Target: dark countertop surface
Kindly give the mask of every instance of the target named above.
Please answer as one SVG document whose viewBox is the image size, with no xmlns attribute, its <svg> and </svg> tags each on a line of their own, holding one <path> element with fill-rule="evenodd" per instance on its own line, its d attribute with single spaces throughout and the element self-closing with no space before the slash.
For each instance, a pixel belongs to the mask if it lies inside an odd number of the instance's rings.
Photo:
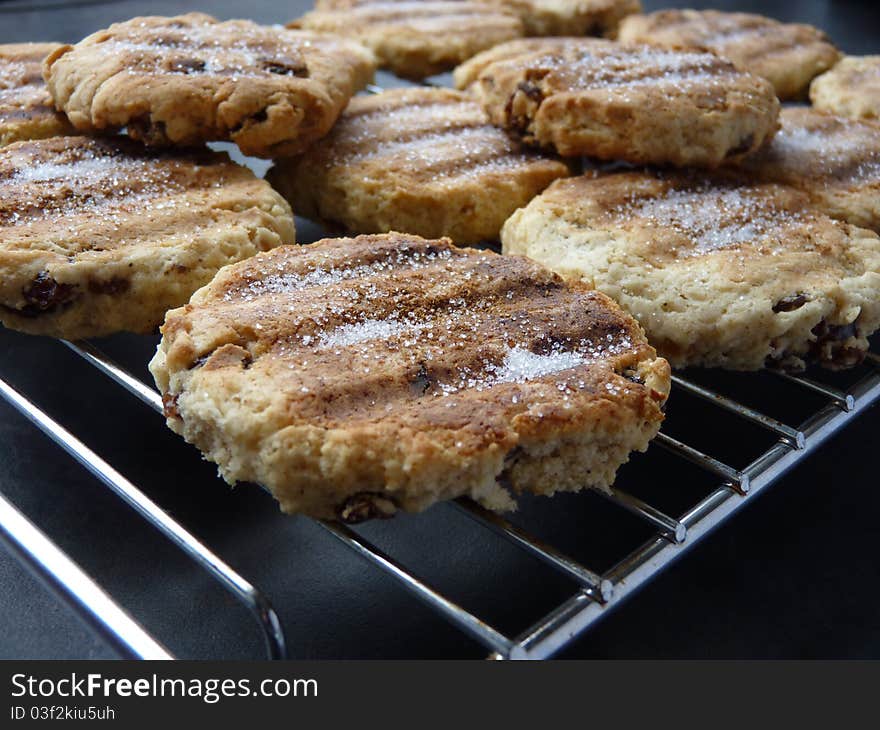
<svg viewBox="0 0 880 730">
<path fill-rule="evenodd" d="M 696 657 L 721 658 L 880 657 L 880 520 L 880 494 L 874 456 L 880 411 L 874 407 L 561 654 L 568 658 Z M 69 428 L 269 595 L 279 611 L 294 658 L 481 657 L 486 653 L 304 518 L 280 516 L 271 499 L 247 484 L 233 491 L 155 416 L 59 343 L 0 330 L 0 375 Z M 251 620 L 226 594 L 6 404 L 0 401 L 0 490 L 59 544 L 148 629 L 183 658 L 260 658 L 262 648 Z M 449 506 L 440 505 L 424 513 L 362 528 L 365 535 L 459 602 L 509 633 L 516 633 L 573 592 L 572 585 L 485 533 Z M 113 21 L 139 14 L 173 14 L 196 8 L 223 17 L 247 16 L 262 22 L 285 22 L 306 9 L 304 2 L 85 2 L 0 0 L 0 42 L 39 40 L 73 41 Z M 0 658 L 86 658 L 115 656 L 0 547 Z M 621 544 L 646 537 L 643 525 L 591 494 L 527 501 L 515 519 L 592 566 L 603 570 Z M 878 2 L 765 1 L 761 2 L 671 3 L 644 2 L 649 10 L 670 5 L 743 9 L 821 26 L 848 53 L 877 53 L 880 11 Z M 669 404 L 671 432 L 740 467 L 769 443 L 743 433 L 735 419 L 707 418 L 706 408 L 682 395 Z M 768 374 L 737 375 L 697 373 L 694 377 L 782 418 L 801 419 L 818 403 Z M 621 480 L 629 490 L 652 495 L 671 510 L 684 504 L 705 475 L 672 467 L 654 448 L 622 469 Z M 157 338 L 118 336 L 101 343 L 111 354 L 143 375 Z M 299 237 L 304 243 L 320 234 L 304 223 Z"/>
</svg>

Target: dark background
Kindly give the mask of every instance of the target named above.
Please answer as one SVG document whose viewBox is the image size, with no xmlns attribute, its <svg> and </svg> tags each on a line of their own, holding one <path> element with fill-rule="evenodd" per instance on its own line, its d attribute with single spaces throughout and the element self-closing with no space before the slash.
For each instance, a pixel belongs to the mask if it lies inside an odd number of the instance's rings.
<svg viewBox="0 0 880 730">
<path fill-rule="evenodd" d="M 880 498 L 874 455 L 880 412 L 874 408 L 770 489 L 745 510 L 566 650 L 564 657 L 880 657 L 880 562 L 878 558 Z M 0 374 L 89 444 L 270 596 L 281 616 L 293 657 L 480 657 L 486 653 L 304 518 L 280 516 L 272 500 L 250 485 L 230 491 L 193 450 L 168 431 L 158 418 L 57 343 L 0 330 Z M 262 647 L 249 617 L 221 590 L 8 406 L 0 403 L 0 490 L 78 561 L 112 595 L 177 655 L 189 658 L 258 658 Z M 478 528 L 448 505 L 440 505 L 425 513 L 363 528 L 364 534 L 447 594 L 513 636 L 575 591 L 574 586 Z M 199 8 L 224 18 L 245 16 L 264 22 L 285 22 L 307 9 L 303 2 L 68 2 L 0 0 L 0 42 L 35 40 L 73 41 L 112 22 L 140 14 L 171 14 Z M 0 551 L 0 658 L 94 658 L 114 655 L 4 552 Z M 645 526 L 592 494 L 526 501 L 514 519 L 592 567 L 603 571 L 649 535 Z M 819 25 L 848 53 L 877 53 L 880 2 L 765 2 L 644 3 L 649 10 L 673 4 L 748 10 Z M 742 468 L 773 440 L 676 392 L 666 430 Z M 714 486 L 709 478 L 652 449 L 622 469 L 619 484 L 676 514 Z M 822 403 L 768 374 L 694 373 L 695 378 L 795 424 Z M 112 354 L 142 374 L 157 340 L 120 335 L 103 343 Z M 313 240 L 320 232 L 303 222 L 299 240 Z M 865 371 L 841 378 L 845 385 Z"/>
</svg>

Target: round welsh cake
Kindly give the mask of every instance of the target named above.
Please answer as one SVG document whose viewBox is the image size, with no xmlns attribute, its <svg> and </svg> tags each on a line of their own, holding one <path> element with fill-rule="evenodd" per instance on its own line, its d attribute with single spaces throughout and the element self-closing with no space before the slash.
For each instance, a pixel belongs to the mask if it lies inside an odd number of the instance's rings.
<svg viewBox="0 0 880 730">
<path fill-rule="evenodd" d="M 847 56 L 829 71 L 816 78 L 810 86 L 810 99 L 817 109 L 853 118 L 874 121 L 880 123 L 880 54 L 871 56 Z"/>
<path fill-rule="evenodd" d="M 453 247 L 450 242 L 394 233 L 346 239 L 329 239 L 307 246 L 285 246 L 225 268 L 184 307 L 168 313 L 151 370 L 162 393 L 168 425 L 198 447 L 229 482 L 252 481 L 269 487 L 285 511 L 350 521 L 390 515 L 397 510 L 421 510 L 437 501 L 468 495 L 492 509 L 512 509 L 515 493 L 606 488 L 631 451 L 644 449 L 659 427 L 670 380 L 668 364 L 656 356 L 637 323 L 604 295 L 577 283 L 568 284 L 529 259 Z"/>
<path fill-rule="evenodd" d="M 244 154 L 262 157 L 296 153 L 327 132 L 352 95 L 368 83 L 375 69 L 372 54 L 359 44 L 334 36 L 262 26 L 243 20 L 220 22 L 199 12 L 175 17 L 142 17 L 115 24 L 74 44 L 61 47 L 45 61 L 44 74 L 54 102 L 80 131 L 127 129 L 128 134 L 151 145 L 189 145 L 218 139 L 236 142 Z"/>
<path fill-rule="evenodd" d="M 642 8 L 639 0 L 490 0 L 495 3 L 509 8 L 517 13 L 524 23 L 526 34 L 530 36 L 599 36 L 606 35 L 610 37 L 616 33 L 621 19 L 630 14 L 639 12 Z"/>
<path fill-rule="evenodd" d="M 516 210 L 558 178 L 570 174 L 565 163 L 525 150 L 492 125 L 479 105 L 461 92 L 436 88 L 397 89 L 353 99 L 330 134 L 299 157 L 279 160 L 267 178 L 291 203 L 299 215 L 340 226 L 356 234 L 401 230 L 428 237 L 450 236 L 458 245 L 498 240 L 501 225 Z"/>
<path fill-rule="evenodd" d="M 270 186 L 223 154 L 199 151 L 177 156 L 157 154 L 126 138 L 57 137 L 50 139 L 15 143 L 0 149 L 0 323 L 21 331 L 71 339 L 104 335 L 123 330 L 142 333 L 155 331 L 169 308 L 181 305 L 221 267 L 277 245 L 294 241 L 294 220 L 288 204 Z"/>
<path fill-rule="evenodd" d="M 22 43 L 18 44 L 0 44 L 0 147 L 15 141 L 44 138 L 72 133 L 72 127 L 64 115 L 56 111 L 42 76 L 42 63 L 44 58 L 59 48 L 59 44 L 47 43 Z"/>
<path fill-rule="evenodd" d="M 741 158 L 758 148 L 776 132 L 779 102 L 769 82 L 738 70 L 733 63 L 709 53 L 658 49 L 647 46 L 623 45 L 598 39 L 583 39 L 578 44 L 566 43 L 552 50 L 529 52 L 489 64 L 480 73 L 472 89 L 485 106 L 493 122 L 529 144 L 550 148 L 565 156 L 588 156 L 606 160 L 711 167 Z"/>
<path fill-rule="evenodd" d="M 317 8 L 291 23 L 290 27 L 334 33 L 355 38 L 374 51 L 381 66 L 404 78 L 418 80 L 450 69 L 473 55 L 494 45 L 523 35 L 523 26 L 519 17 L 512 11 L 495 3 L 466 0 L 331 0 L 318 4 Z"/>
<path fill-rule="evenodd" d="M 617 40 L 629 43 L 645 43 L 667 48 L 706 50 L 731 60 L 744 70 L 769 80 L 781 99 L 805 98 L 811 79 L 832 67 L 841 55 L 822 31 L 810 25 L 780 22 L 757 14 L 718 11 L 714 10 L 668 9 L 644 15 L 633 15 L 623 20 Z"/>
<path fill-rule="evenodd" d="M 833 217 L 880 232 L 880 124 L 822 113 L 808 107 L 788 107 L 780 115 L 781 127 L 773 141 L 743 163 L 744 168 L 758 180 L 788 184 L 805 192 L 819 209 Z"/>
<path fill-rule="evenodd" d="M 880 326 L 880 238 L 873 232 L 828 218 L 811 206 L 808 196 L 794 188 L 773 184 L 750 184 L 731 179 L 695 175 L 636 172 L 560 180 L 509 219 L 501 233 L 505 253 L 525 254 L 569 278 L 582 281 L 612 296 L 638 319 L 658 351 L 676 367 L 697 365 L 749 370 L 770 366 L 798 370 L 811 361 L 834 369 L 860 363 L 868 347 L 867 337 Z"/>
</svg>

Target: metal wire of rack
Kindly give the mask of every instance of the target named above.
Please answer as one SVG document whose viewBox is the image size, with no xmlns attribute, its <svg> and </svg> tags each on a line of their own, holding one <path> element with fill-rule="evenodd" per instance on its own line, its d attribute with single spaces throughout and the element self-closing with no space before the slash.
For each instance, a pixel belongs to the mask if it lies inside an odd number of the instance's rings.
<svg viewBox="0 0 880 730">
<path fill-rule="evenodd" d="M 741 471 L 661 432 L 653 448 L 661 448 L 721 479 L 716 489 L 676 518 L 616 487 L 606 494 L 611 502 L 646 521 L 654 534 L 603 574 L 595 571 L 468 499 L 457 500 L 456 507 L 476 522 L 574 581 L 580 589 L 549 613 L 515 637 L 505 635 L 448 598 L 349 526 L 325 521 L 318 522 L 330 534 L 488 650 L 490 659 L 538 659 L 550 657 L 671 563 L 694 547 L 700 540 L 873 403 L 880 398 L 880 356 L 870 353 L 866 359 L 872 371 L 850 389 L 840 390 L 801 376 L 779 375 L 800 387 L 821 394 L 826 404 L 795 428 L 676 374 L 673 379 L 674 389 L 687 392 L 776 436 L 776 442 Z M 266 596 L 224 562 L 113 467 L 1 378 L 0 395 L 200 566 L 250 610 L 262 631 L 268 658 L 281 659 L 288 655 L 279 619 Z M 4 499 L 0 498 L 0 536 L 60 596 L 124 656 L 136 658 L 167 658 L 172 655 L 131 618 L 56 546 Z M 162 413 L 161 395 L 88 342 L 66 342 L 66 346 L 156 412 Z"/>
</svg>

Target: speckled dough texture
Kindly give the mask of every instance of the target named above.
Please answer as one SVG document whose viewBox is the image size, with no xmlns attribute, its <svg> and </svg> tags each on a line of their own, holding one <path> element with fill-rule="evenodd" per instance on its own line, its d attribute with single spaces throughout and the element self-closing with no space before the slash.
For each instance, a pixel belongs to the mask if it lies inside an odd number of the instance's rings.
<svg viewBox="0 0 880 730">
<path fill-rule="evenodd" d="M 0 44 L 0 147 L 16 141 L 38 139 L 72 133 L 72 127 L 64 116 L 56 111 L 42 77 L 42 60 L 58 48 L 60 44 L 48 43 L 22 43 L 18 44 Z"/>
<path fill-rule="evenodd" d="M 840 53 L 822 31 L 810 25 L 780 22 L 760 15 L 712 10 L 671 9 L 658 11 L 647 15 L 632 15 L 622 21 L 617 38 L 622 42 L 647 43 L 667 48 L 688 48 L 710 51 L 731 60 L 744 70 L 767 79 L 772 83 L 778 96 L 785 100 L 805 98 L 811 80 L 833 66 L 840 57 Z"/>
<path fill-rule="evenodd" d="M 737 70 L 732 63 L 708 53 L 672 51 L 645 46 L 627 46 L 600 39 L 583 39 L 577 44 L 568 42 L 553 50 L 526 53 L 485 66 L 471 88 L 487 109 L 492 120 L 526 142 L 555 150 L 565 156 L 589 156 L 606 160 L 711 167 L 740 159 L 759 147 L 776 131 L 779 103 L 768 81 Z"/>
<path fill-rule="evenodd" d="M 294 21 L 289 26 L 341 34 L 355 38 L 373 50 L 381 66 L 404 78 L 418 80 L 450 69 L 473 55 L 494 45 L 523 35 L 523 25 L 518 16 L 509 9 L 485 2 L 471 2 L 467 0 L 399 0 L 328 3 Z"/>
<path fill-rule="evenodd" d="M 267 485 L 286 511 L 353 522 L 406 510 L 421 510 L 435 502 L 467 494 L 493 510 L 511 509 L 517 492 L 547 493 L 607 487 L 632 450 L 644 450 L 659 428 L 670 382 L 668 364 L 648 345 L 638 324 L 603 294 L 563 281 L 529 259 L 453 247 L 448 240 L 429 241 L 403 233 L 327 240 L 308 246 L 282 247 L 224 269 L 184 307 L 168 313 L 161 343 L 150 367 L 163 396 L 168 425 L 200 449 L 228 482 L 249 481 Z"/>
<path fill-rule="evenodd" d="M 880 54 L 871 56 L 849 56 L 844 58 L 831 70 L 815 79 L 810 88 L 810 98 L 814 106 L 818 109 L 854 118 L 880 122 Z"/>
<path fill-rule="evenodd" d="M 377 95 L 354 98 L 330 134 L 299 157 L 278 161 L 267 178 L 291 203 L 298 214 L 358 233 L 405 231 L 431 238 L 448 236 L 460 245 L 497 240 L 502 223 L 516 210 L 558 178 L 569 174 L 569 168 L 562 162 L 523 151 L 504 132 L 491 125 L 482 107 L 458 91 L 437 88 L 393 89 Z"/>
<path fill-rule="evenodd" d="M 780 117 L 781 128 L 770 144 L 744 162 L 744 168 L 758 180 L 789 184 L 802 190 L 820 210 L 833 217 L 880 232 L 880 124 L 826 114 L 806 107 L 784 108 Z"/>
<path fill-rule="evenodd" d="M 371 80 L 375 62 L 369 50 L 352 41 L 327 35 L 262 26 L 243 20 L 219 22 L 207 15 L 193 13 L 176 17 L 143 17 L 112 25 L 71 46 L 62 46 L 46 60 L 43 73 L 56 106 L 65 112 L 77 129 L 88 132 L 126 128 L 129 135 L 152 145 L 191 145 L 217 139 L 236 142 L 245 154 L 262 157 L 297 153 L 327 132 L 352 95 Z"/>
<path fill-rule="evenodd" d="M 168 309 L 182 304 L 221 267 L 283 243 L 294 242 L 294 222 L 289 206 L 266 182 L 259 180 L 247 169 L 230 162 L 227 155 L 205 151 L 168 156 L 148 152 L 139 144 L 123 138 L 56 137 L 52 139 L 14 143 L 0 149 L 0 322 L 8 327 L 30 333 L 73 339 L 106 335 L 123 330 L 141 333 L 156 331 Z"/>
<path fill-rule="evenodd" d="M 707 366 L 754 371 L 768 365 L 798 371 L 811 361 L 835 369 L 860 363 L 867 349 L 867 337 L 880 326 L 880 239 L 875 233 L 820 215 L 810 206 L 807 196 L 793 188 L 772 184 L 739 184 L 732 178 L 633 172 L 559 180 L 504 224 L 502 239 L 505 253 L 527 255 L 566 277 L 583 282 L 610 295 L 639 320 L 653 345 L 674 367 Z"/>
</svg>

